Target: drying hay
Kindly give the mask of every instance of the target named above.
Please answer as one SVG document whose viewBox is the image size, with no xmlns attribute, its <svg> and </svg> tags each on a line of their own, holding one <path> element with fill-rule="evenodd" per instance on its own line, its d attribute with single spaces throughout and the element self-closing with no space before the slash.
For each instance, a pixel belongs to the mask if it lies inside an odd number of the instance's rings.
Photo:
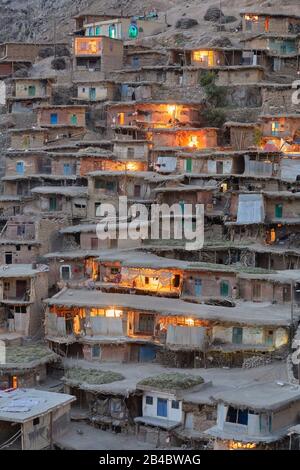
<svg viewBox="0 0 300 470">
<path fill-rule="evenodd" d="M 64 378 L 78 384 L 86 383 L 88 384 L 99 385 L 111 383 L 117 381 L 123 380 L 125 378 L 122 374 L 110 371 L 106 371 L 95 369 L 86 369 L 78 367 L 74 367 L 66 370 Z"/>
<path fill-rule="evenodd" d="M 138 383 L 138 385 L 154 387 L 155 389 L 164 390 L 171 390 L 169 389 L 177 390 L 179 389 L 183 390 L 188 389 L 197 385 L 204 383 L 204 379 L 199 376 L 194 376 L 186 374 L 176 373 L 164 373 L 166 374 L 161 374 L 157 376 L 151 377 L 144 379 Z"/>
</svg>

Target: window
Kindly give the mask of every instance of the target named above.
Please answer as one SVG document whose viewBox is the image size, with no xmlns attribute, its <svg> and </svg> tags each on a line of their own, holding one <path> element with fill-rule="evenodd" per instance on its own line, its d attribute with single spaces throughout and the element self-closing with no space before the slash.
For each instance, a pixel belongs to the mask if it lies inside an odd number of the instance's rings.
<svg viewBox="0 0 300 470">
<path fill-rule="evenodd" d="M 243 340 L 243 328 L 239 327 L 233 327 L 232 332 L 232 343 L 235 344 L 242 344 Z"/>
<path fill-rule="evenodd" d="M 35 426 L 39 424 L 40 422 L 40 418 L 38 417 L 36 418 L 34 418 L 33 421 L 33 425 Z"/>
<path fill-rule="evenodd" d="M 153 405 L 153 397 L 151 396 L 146 396 L 145 401 L 147 406 L 148 405 Z"/>
<path fill-rule="evenodd" d="M 112 399 L 110 403 L 111 411 L 113 413 L 120 413 L 122 410 L 122 403 L 121 399 Z"/>
<path fill-rule="evenodd" d="M 5 281 L 4 284 L 4 291 L 9 291 L 10 289 L 10 282 Z"/>
<path fill-rule="evenodd" d="M 175 400 L 172 400 L 171 405 L 172 409 L 179 409 L 179 401 Z"/>
<path fill-rule="evenodd" d="M 149 284 L 149 278 L 147 275 L 145 278 L 145 284 Z"/>
<path fill-rule="evenodd" d="M 134 39 L 138 37 L 139 31 L 136 23 L 131 23 L 128 30 L 128 37 L 132 39 Z"/>
<path fill-rule="evenodd" d="M 116 191 L 116 188 L 117 186 L 115 181 L 95 180 L 95 189 L 103 189 L 107 191 Z"/>
<path fill-rule="evenodd" d="M 175 287 L 179 287 L 180 285 L 180 280 L 181 278 L 179 274 L 176 274 L 173 279 L 173 286 Z"/>
<path fill-rule="evenodd" d="M 28 245 L 28 251 L 31 251 L 32 248 L 31 245 Z"/>
<path fill-rule="evenodd" d="M 134 197 L 140 197 L 141 195 L 141 186 L 139 185 L 134 185 Z"/>
<path fill-rule="evenodd" d="M 117 34 L 117 29 L 115 24 L 113 24 L 109 26 L 109 37 L 112 38 L 116 38 Z"/>
<path fill-rule="evenodd" d="M 93 250 L 97 250 L 98 248 L 98 238 L 91 238 L 91 249 Z"/>
<path fill-rule="evenodd" d="M 279 122 L 277 121 L 272 121 L 271 126 L 271 133 L 273 136 L 277 136 L 279 132 Z"/>
<path fill-rule="evenodd" d="M 227 422 L 240 424 L 245 425 L 249 424 L 248 423 L 248 409 L 242 409 L 244 410 L 234 408 L 230 406 L 229 407 L 227 412 L 226 421 Z"/>
<path fill-rule="evenodd" d="M 63 265 L 62 267 L 61 265 L 60 271 L 61 279 L 65 280 L 69 280 L 71 277 L 71 266 L 69 265 Z"/>
<path fill-rule="evenodd" d="M 120 268 L 116 267 L 111 267 L 111 274 L 115 275 L 120 273 Z"/>
<path fill-rule="evenodd" d="M 30 143 L 30 137 L 28 135 L 24 135 L 23 137 L 22 144 L 23 148 L 25 148 L 29 147 Z"/>
<path fill-rule="evenodd" d="M 58 124 L 58 114 L 56 113 L 51 113 L 50 116 L 50 123 L 51 125 L 55 125 Z"/>
<path fill-rule="evenodd" d="M 134 158 L 135 154 L 134 149 L 135 148 L 129 147 L 127 149 L 127 157 L 130 158 Z"/>
<path fill-rule="evenodd" d="M 5 255 L 5 264 L 12 264 L 12 252 L 6 252 Z"/>
<path fill-rule="evenodd" d="M 96 204 L 95 202 L 95 216 L 98 216 L 99 212 L 100 214 L 99 210 L 100 212 L 101 203 L 97 202 Z"/>
<path fill-rule="evenodd" d="M 142 333 L 149 334 L 153 334 L 154 330 L 154 316 L 151 314 L 142 314 L 142 312 L 139 316 L 139 331 Z"/>
<path fill-rule="evenodd" d="M 16 251 L 20 251 L 21 250 L 21 246 L 20 245 L 16 245 Z"/>
<path fill-rule="evenodd" d="M 100 26 L 96 26 L 95 31 L 95 36 L 100 36 L 101 32 L 101 27 Z"/>
<path fill-rule="evenodd" d="M 98 358 L 100 357 L 100 353 L 101 349 L 99 345 L 93 345 L 92 348 L 92 357 L 94 358 Z"/>
<path fill-rule="evenodd" d="M 25 234 L 25 225 L 18 225 L 17 228 L 17 235 L 20 236 L 24 236 Z"/>
<path fill-rule="evenodd" d="M 15 306 L 14 310 L 16 314 L 17 313 L 26 313 L 27 311 L 27 310 L 26 306 Z"/>
<path fill-rule="evenodd" d="M 88 27 L 86 31 L 86 35 L 89 36 L 94 36 L 94 28 L 92 27 Z"/>
</svg>

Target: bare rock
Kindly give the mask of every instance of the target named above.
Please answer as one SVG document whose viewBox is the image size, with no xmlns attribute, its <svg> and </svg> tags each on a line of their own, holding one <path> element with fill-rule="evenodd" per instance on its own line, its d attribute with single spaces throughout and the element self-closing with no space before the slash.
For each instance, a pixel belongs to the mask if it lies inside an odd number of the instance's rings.
<svg viewBox="0 0 300 470">
<path fill-rule="evenodd" d="M 175 27 L 178 29 L 189 29 L 197 25 L 198 25 L 198 21 L 194 19 L 188 18 L 181 18 L 176 22 Z"/>
</svg>

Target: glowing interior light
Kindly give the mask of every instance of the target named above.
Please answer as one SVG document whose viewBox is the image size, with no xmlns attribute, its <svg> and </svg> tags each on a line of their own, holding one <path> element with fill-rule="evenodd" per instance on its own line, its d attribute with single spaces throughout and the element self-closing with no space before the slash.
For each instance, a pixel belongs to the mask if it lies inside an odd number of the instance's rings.
<svg viewBox="0 0 300 470">
<path fill-rule="evenodd" d="M 169 114 L 173 114 L 174 113 L 176 109 L 176 105 L 168 105 L 167 110 Z"/>
<path fill-rule="evenodd" d="M 188 144 L 189 147 L 197 147 L 198 143 L 198 137 L 196 136 L 192 136 L 191 135 L 190 140 Z"/>
</svg>

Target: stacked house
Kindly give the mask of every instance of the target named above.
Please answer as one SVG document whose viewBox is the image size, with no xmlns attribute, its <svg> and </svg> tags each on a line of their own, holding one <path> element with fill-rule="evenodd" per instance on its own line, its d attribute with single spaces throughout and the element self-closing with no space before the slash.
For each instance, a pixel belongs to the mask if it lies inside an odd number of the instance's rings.
<svg viewBox="0 0 300 470">
<path fill-rule="evenodd" d="M 292 98 L 292 83 L 299 74 L 300 17 L 286 12 L 250 11 L 241 12 L 242 30 L 236 30 L 230 46 L 203 44 L 180 47 L 158 47 L 156 38 L 167 30 L 166 20 L 153 12 L 140 17 L 117 16 L 88 13 L 77 15 L 65 73 L 34 74 L 41 59 L 37 44 L 0 45 L 0 77 L 6 78 L 6 113 L 11 118 L 0 202 L 0 339 L 8 349 L 6 364 L 0 364 L 0 388 L 39 387 L 47 390 L 49 379 L 59 376 L 67 401 L 59 403 L 68 411 L 73 395 L 78 399 L 71 411 L 74 420 L 79 409 L 90 425 L 107 432 L 126 433 L 151 446 L 236 449 L 285 448 L 290 445 L 289 430 L 300 422 L 300 388 L 297 367 L 289 366 L 290 377 L 284 376 L 300 315 L 300 118 Z M 175 237 L 177 222 L 174 216 L 168 237 L 153 235 L 163 216 L 134 225 L 135 210 L 177 205 L 181 219 L 187 205 L 203 207 L 203 246 L 187 250 L 187 237 Z M 259 367 L 277 367 L 282 381 L 262 381 Z M 0 429 L 5 435 L 8 418 L 0 413 Z M 116 218 L 107 218 L 107 203 L 115 210 Z M 15 73 L 21 66 L 27 69 L 26 77 Z M 125 200 L 125 216 L 120 204 Z M 249 386 L 254 377 L 259 383 Z"/>
</svg>

